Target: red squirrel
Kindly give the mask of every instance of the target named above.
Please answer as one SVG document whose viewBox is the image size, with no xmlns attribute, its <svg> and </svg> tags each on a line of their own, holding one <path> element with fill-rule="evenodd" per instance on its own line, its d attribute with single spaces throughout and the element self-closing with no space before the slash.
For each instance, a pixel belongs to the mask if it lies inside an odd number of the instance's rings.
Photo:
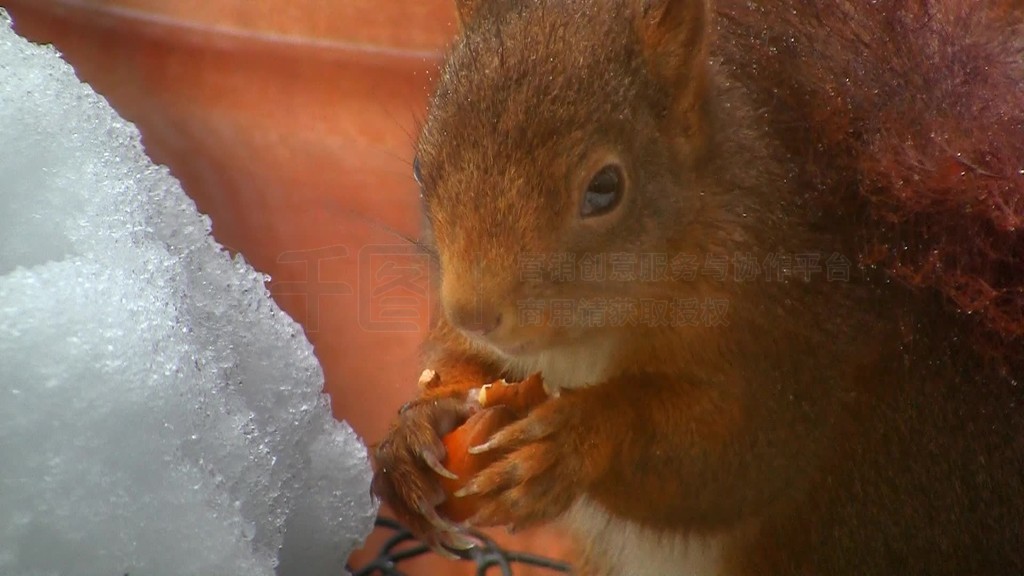
<svg viewBox="0 0 1024 576">
<path fill-rule="evenodd" d="M 499 378 L 518 381 L 538 372 L 552 397 L 471 450 L 508 452 L 464 484 L 480 504 L 469 525 L 521 527 L 562 522 L 577 540 L 576 571 L 586 576 L 930 574 L 1019 574 L 1024 572 L 1024 357 L 1024 132 L 1024 7 L 1020 1 L 888 0 L 847 2 L 830 0 L 455 0 L 462 27 L 447 56 L 419 136 L 414 165 L 440 281 L 440 314 L 425 343 L 425 365 L 439 376 L 405 407 L 374 452 L 374 490 L 412 530 L 434 546 L 467 547 L 463 526 L 440 516 L 443 436 L 469 418 L 468 391 Z"/>
</svg>

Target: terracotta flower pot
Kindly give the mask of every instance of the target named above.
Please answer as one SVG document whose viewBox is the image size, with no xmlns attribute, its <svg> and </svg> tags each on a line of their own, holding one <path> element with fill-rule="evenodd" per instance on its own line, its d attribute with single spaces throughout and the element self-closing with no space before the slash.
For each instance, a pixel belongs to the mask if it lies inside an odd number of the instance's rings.
<svg viewBox="0 0 1024 576">
<path fill-rule="evenodd" d="M 138 125 L 151 158 L 170 167 L 203 212 L 210 215 L 217 240 L 272 276 L 271 291 L 282 308 L 305 327 L 324 369 L 336 416 L 348 421 L 369 444 L 379 441 L 400 405 L 414 394 L 421 367 L 416 349 L 428 324 L 429 303 L 425 259 L 404 237 L 418 235 L 418 196 L 409 165 L 417 117 L 421 117 L 441 48 L 456 31 L 451 0 L 345 1 L 299 0 L 287 3 L 251 0 L 0 0 L 13 16 L 17 31 L 32 40 L 56 45 L 84 81 L 106 97 L 121 114 Z M 557 555 L 561 547 L 551 545 L 551 535 L 526 534 L 500 541 L 517 549 Z M 412 574 L 473 573 L 431 560 L 402 566 Z"/>
</svg>

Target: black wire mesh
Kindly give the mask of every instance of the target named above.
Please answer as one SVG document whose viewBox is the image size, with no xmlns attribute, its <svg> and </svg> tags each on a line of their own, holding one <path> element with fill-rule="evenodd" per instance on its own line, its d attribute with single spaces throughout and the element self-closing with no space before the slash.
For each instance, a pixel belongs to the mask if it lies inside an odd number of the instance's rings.
<svg viewBox="0 0 1024 576">
<path fill-rule="evenodd" d="M 478 541 L 479 545 L 467 551 L 451 550 L 461 561 L 476 564 L 476 576 L 487 576 L 491 574 L 499 574 L 503 576 L 514 576 L 513 565 L 526 565 L 547 569 L 553 574 L 569 574 L 571 570 L 568 564 L 528 553 L 503 550 L 497 543 L 479 531 L 470 531 L 470 536 Z M 422 543 L 398 522 L 390 518 L 378 517 L 375 525 L 395 532 L 381 547 L 379 552 L 375 558 L 362 567 L 346 567 L 353 576 L 407 576 L 401 569 L 401 563 L 413 558 L 434 553 L 431 549 Z"/>
</svg>

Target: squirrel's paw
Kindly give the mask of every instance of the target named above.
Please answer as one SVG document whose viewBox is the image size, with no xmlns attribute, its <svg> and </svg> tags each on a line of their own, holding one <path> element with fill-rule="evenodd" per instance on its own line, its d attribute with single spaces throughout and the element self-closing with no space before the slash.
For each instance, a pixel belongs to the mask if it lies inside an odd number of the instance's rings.
<svg viewBox="0 0 1024 576">
<path fill-rule="evenodd" d="M 586 444 L 577 439 L 583 431 L 579 421 L 580 408 L 564 395 L 535 408 L 529 415 L 496 432 L 486 443 L 469 449 L 472 454 L 493 451 L 508 452 L 507 456 L 480 471 L 456 496 L 477 495 L 481 503 L 477 513 L 469 520 L 469 524 L 485 526 L 506 525 L 513 530 L 553 520 L 567 510 L 579 495 L 581 486 L 588 484 L 585 455 L 581 452 Z"/>
<path fill-rule="evenodd" d="M 437 514 L 436 507 L 445 497 L 438 478 L 454 476 L 440 464 L 446 458 L 442 437 L 465 421 L 470 416 L 470 410 L 462 399 L 438 398 L 418 401 L 407 405 L 385 438 L 374 448 L 372 461 L 374 474 L 372 486 L 374 493 L 390 506 L 394 513 L 410 531 L 439 553 L 452 556 L 445 548 L 466 549 L 473 545 L 460 526 L 448 521 Z"/>
</svg>

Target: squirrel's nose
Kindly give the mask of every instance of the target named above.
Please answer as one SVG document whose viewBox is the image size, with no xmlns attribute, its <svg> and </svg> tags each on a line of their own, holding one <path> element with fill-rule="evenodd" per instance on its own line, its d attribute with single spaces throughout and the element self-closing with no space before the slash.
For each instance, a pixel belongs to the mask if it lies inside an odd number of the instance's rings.
<svg viewBox="0 0 1024 576">
<path fill-rule="evenodd" d="M 456 327 L 468 333 L 485 336 L 495 331 L 503 323 L 503 312 L 484 306 L 470 305 L 455 306 L 449 309 L 449 319 Z"/>
</svg>

